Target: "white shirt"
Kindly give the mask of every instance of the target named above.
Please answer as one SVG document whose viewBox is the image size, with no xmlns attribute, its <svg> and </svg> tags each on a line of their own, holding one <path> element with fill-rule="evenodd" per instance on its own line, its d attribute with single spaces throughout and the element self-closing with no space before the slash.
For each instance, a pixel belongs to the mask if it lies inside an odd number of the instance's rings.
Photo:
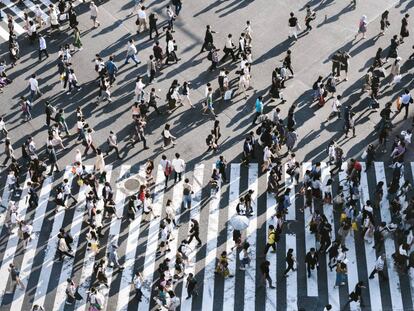
<svg viewBox="0 0 414 311">
<path fill-rule="evenodd" d="M 411 95 L 409 94 L 405 94 L 401 96 L 400 101 L 401 99 L 401 104 L 406 105 L 408 105 L 410 101 L 411 97 Z"/>
<path fill-rule="evenodd" d="M 33 91 L 37 91 L 38 89 L 38 81 L 34 78 L 30 78 L 29 81 L 30 89 Z"/>
<path fill-rule="evenodd" d="M 332 110 L 333 112 L 337 112 L 339 111 L 339 107 L 341 107 L 341 104 L 339 100 L 338 99 L 334 99 L 332 103 Z"/>
<path fill-rule="evenodd" d="M 145 86 L 145 85 L 141 80 L 137 82 L 136 81 L 135 93 L 136 95 L 141 94 L 141 93 L 143 90 Z"/>
<path fill-rule="evenodd" d="M 39 46 L 40 50 L 45 50 L 46 48 L 46 39 L 45 41 L 44 37 L 39 37 Z"/>
<path fill-rule="evenodd" d="M 138 18 L 141 19 L 146 19 L 147 15 L 146 17 L 146 12 L 143 10 L 139 10 L 138 13 Z"/>
<path fill-rule="evenodd" d="M 183 159 L 179 158 L 176 158 L 172 160 L 172 166 L 175 172 L 180 173 L 182 173 L 184 171 L 185 167 L 185 163 Z"/>
<path fill-rule="evenodd" d="M 1 120 L 0 123 L 0 130 L 4 130 L 5 128 L 5 124 L 4 120 Z"/>
<path fill-rule="evenodd" d="M 174 51 L 174 44 L 173 40 L 169 40 L 167 46 L 168 52 L 170 53 Z"/>
<path fill-rule="evenodd" d="M 233 45 L 232 40 L 231 38 L 227 38 L 226 40 L 225 47 L 229 49 L 233 49 Z"/>
</svg>

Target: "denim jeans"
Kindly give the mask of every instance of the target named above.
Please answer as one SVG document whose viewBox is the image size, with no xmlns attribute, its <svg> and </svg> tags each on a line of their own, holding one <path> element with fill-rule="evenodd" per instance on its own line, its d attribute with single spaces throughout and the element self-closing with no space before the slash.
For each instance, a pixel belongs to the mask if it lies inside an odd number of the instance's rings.
<svg viewBox="0 0 414 311">
<path fill-rule="evenodd" d="M 186 208 L 190 209 L 191 207 L 191 195 L 184 195 L 183 198 L 183 203 L 184 209 L 188 209 Z"/>
<path fill-rule="evenodd" d="M 131 55 L 127 55 L 125 62 L 126 65 L 129 61 L 129 59 L 132 59 L 136 64 L 140 64 L 139 63 L 138 59 L 137 59 L 135 54 Z"/>
</svg>

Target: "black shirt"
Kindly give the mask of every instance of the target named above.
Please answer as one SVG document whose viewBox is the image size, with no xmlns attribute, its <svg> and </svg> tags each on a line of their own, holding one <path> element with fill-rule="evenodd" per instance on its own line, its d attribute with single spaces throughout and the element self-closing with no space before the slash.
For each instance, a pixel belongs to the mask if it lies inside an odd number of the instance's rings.
<svg viewBox="0 0 414 311">
<path fill-rule="evenodd" d="M 289 26 L 292 27 L 296 27 L 297 23 L 297 19 L 296 17 L 293 17 L 289 18 Z"/>
</svg>

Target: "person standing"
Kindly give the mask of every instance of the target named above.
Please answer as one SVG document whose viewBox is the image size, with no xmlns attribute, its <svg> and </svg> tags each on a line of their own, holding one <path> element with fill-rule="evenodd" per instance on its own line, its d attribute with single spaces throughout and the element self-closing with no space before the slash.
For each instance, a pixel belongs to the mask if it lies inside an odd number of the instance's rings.
<svg viewBox="0 0 414 311">
<path fill-rule="evenodd" d="M 190 299 L 191 297 L 199 295 L 196 289 L 197 287 L 197 281 L 194 277 L 193 273 L 189 273 L 186 284 L 187 291 L 187 295 L 186 299 Z"/>
<path fill-rule="evenodd" d="M 315 266 L 318 270 L 319 268 L 318 256 L 315 251 L 315 248 L 312 247 L 308 253 L 307 253 L 305 258 L 305 262 L 307 266 L 307 270 L 308 278 L 312 277 L 311 276 L 311 270 L 315 270 Z"/>
<path fill-rule="evenodd" d="M 176 183 L 178 178 L 179 183 L 181 181 L 182 177 L 182 173 L 184 172 L 185 168 L 185 162 L 184 160 L 180 158 L 180 154 L 179 153 L 175 153 L 175 159 L 172 160 L 172 165 L 174 172 L 174 183 Z"/>
<path fill-rule="evenodd" d="M 380 32 L 378 36 L 383 36 L 386 30 L 390 25 L 388 18 L 389 14 L 389 11 L 387 10 L 382 13 L 380 23 Z"/>
<path fill-rule="evenodd" d="M 45 55 L 47 59 L 49 56 L 47 49 L 46 41 L 43 35 L 39 35 L 39 61 L 43 60 L 42 59 L 42 54 L 46 54 Z"/>
<path fill-rule="evenodd" d="M 269 266 L 270 268 L 270 263 L 267 259 L 260 264 L 260 270 L 262 275 L 260 288 L 261 287 L 264 287 L 266 283 L 266 281 L 268 282 L 269 286 L 271 289 L 275 289 L 276 287 L 272 285 L 272 280 L 269 273 L 270 271 Z"/>
<path fill-rule="evenodd" d="M 216 170 L 217 168 L 221 176 L 222 181 L 225 183 L 227 183 L 227 173 L 226 175 L 227 162 L 224 156 L 222 154 L 216 162 Z"/>
<path fill-rule="evenodd" d="M 125 65 L 129 63 L 129 59 L 131 59 L 134 61 L 136 65 L 135 64 L 136 68 L 141 62 L 137 59 L 136 54 L 137 56 L 137 49 L 136 47 L 133 39 L 130 39 L 128 42 L 127 47 L 126 58 L 124 64 Z"/>
<path fill-rule="evenodd" d="M 91 1 L 90 4 L 90 17 L 93 22 L 93 28 L 96 28 L 100 26 L 100 22 L 97 19 L 99 10 L 94 1 Z"/>
<path fill-rule="evenodd" d="M 194 194 L 193 190 L 188 178 L 187 177 L 184 181 L 183 188 L 183 208 L 186 209 L 191 209 L 192 194 Z"/>
<path fill-rule="evenodd" d="M 68 202 L 69 198 L 72 198 L 73 202 L 72 206 L 73 205 L 76 205 L 78 202 L 76 198 L 72 193 L 71 190 L 71 186 L 68 179 L 66 177 L 63 181 L 62 187 L 63 189 L 64 199 L 65 203 Z M 70 249 L 70 246 L 69 247 Z"/>
<path fill-rule="evenodd" d="M 78 49 L 78 51 L 80 51 L 84 48 L 82 48 L 82 43 L 80 38 L 81 36 L 79 29 L 76 27 L 74 27 L 73 30 L 74 37 L 74 41 L 73 43 L 74 47 Z"/>
<path fill-rule="evenodd" d="M 154 55 L 150 55 L 149 58 L 149 60 L 147 62 L 147 76 L 149 77 L 149 81 L 148 84 L 150 84 L 155 80 L 156 68 L 156 62 L 154 58 Z"/>
<path fill-rule="evenodd" d="M 171 161 L 168 160 L 166 156 L 167 155 L 162 155 L 162 159 L 160 160 L 160 164 L 163 170 L 165 178 L 165 188 L 167 188 L 168 181 L 170 176 L 172 172 L 172 168 Z"/>
</svg>

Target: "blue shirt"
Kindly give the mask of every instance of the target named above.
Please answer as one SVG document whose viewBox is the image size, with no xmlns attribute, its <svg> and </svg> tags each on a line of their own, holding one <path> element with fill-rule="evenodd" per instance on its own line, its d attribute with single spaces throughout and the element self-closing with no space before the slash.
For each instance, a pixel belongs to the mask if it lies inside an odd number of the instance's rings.
<svg viewBox="0 0 414 311">
<path fill-rule="evenodd" d="M 256 112 L 261 113 L 263 112 L 263 102 L 261 100 L 257 99 L 256 101 L 255 108 Z"/>
</svg>

